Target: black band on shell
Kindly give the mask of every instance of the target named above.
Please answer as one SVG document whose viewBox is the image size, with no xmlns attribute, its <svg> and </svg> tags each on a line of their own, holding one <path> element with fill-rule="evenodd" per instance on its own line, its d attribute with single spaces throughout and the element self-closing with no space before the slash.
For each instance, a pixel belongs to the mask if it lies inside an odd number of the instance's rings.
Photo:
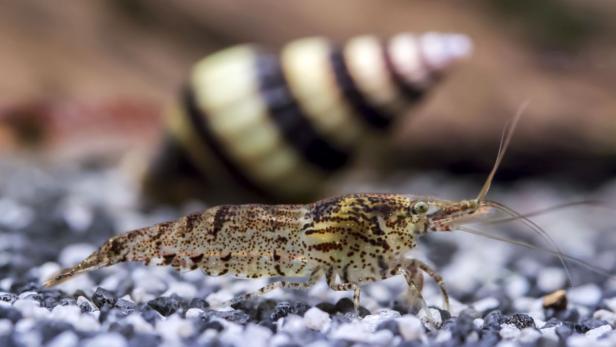
<svg viewBox="0 0 616 347">
<path fill-rule="evenodd" d="M 365 123 L 374 128 L 382 130 L 387 129 L 390 125 L 394 117 L 383 110 L 380 110 L 369 103 L 369 102 L 359 90 L 356 85 L 349 71 L 342 51 L 338 48 L 332 48 L 330 58 L 330 60 L 337 84 L 342 93 L 353 109 L 355 114 Z"/>
<path fill-rule="evenodd" d="M 184 106 L 186 110 L 186 114 L 198 137 L 205 147 L 206 145 L 215 157 L 222 165 L 233 179 L 246 189 L 262 196 L 271 197 L 271 195 L 254 182 L 247 176 L 243 172 L 233 161 L 228 155 L 207 124 L 207 118 L 204 110 L 197 105 L 194 93 L 190 86 L 183 88 L 182 97 Z"/>
<path fill-rule="evenodd" d="M 341 169 L 350 160 L 350 154 L 343 150 L 336 147 L 325 139 L 317 131 L 303 112 L 299 104 L 293 95 L 287 82 L 279 62 L 275 55 L 262 53 L 257 57 L 255 66 L 260 87 L 260 93 L 268 109 L 268 114 L 277 126 L 283 137 L 291 147 L 295 149 L 306 161 L 323 170 L 329 172 Z"/>
<path fill-rule="evenodd" d="M 421 99 L 425 94 L 425 90 L 417 86 L 414 86 L 405 80 L 403 76 L 399 73 L 395 67 L 388 49 L 386 44 L 382 45 L 383 49 L 383 55 L 386 66 L 396 86 L 401 92 L 404 97 L 411 101 L 417 101 Z"/>
</svg>

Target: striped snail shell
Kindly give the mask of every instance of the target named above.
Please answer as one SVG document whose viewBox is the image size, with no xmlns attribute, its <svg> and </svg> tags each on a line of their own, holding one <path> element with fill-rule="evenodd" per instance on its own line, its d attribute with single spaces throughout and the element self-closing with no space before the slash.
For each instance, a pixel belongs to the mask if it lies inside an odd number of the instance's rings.
<svg viewBox="0 0 616 347">
<path fill-rule="evenodd" d="M 403 32 L 384 43 L 375 36 L 354 37 L 340 47 L 324 38 L 307 38 L 289 42 L 277 56 L 254 45 L 242 45 L 229 48 L 204 58 L 195 65 L 181 101 L 168 113 L 167 122 L 173 150 L 168 144 L 164 161 L 160 158 L 152 168 L 148 183 L 152 186 L 153 177 L 160 177 L 154 186 L 168 185 L 170 180 L 160 173 L 174 167 L 184 168 L 191 166 L 208 185 L 206 193 L 211 199 L 214 195 L 212 188 L 222 188 L 222 195 L 231 196 L 240 191 L 252 195 L 287 201 L 303 200 L 317 195 L 329 176 L 348 166 L 365 140 L 388 130 L 395 120 L 420 101 L 422 97 L 454 62 L 467 56 L 471 49 L 471 42 L 465 35 L 429 33 L 418 35 Z"/>
</svg>

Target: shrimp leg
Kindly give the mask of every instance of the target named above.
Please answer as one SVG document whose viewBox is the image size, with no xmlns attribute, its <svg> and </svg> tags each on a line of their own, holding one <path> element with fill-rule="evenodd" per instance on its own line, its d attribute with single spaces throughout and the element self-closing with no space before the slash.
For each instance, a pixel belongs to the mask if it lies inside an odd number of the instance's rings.
<svg viewBox="0 0 616 347">
<path fill-rule="evenodd" d="M 310 287 L 316 283 L 323 273 L 321 269 L 319 267 L 313 271 L 305 282 L 299 282 L 277 281 L 266 285 L 258 290 L 257 291 L 240 295 L 228 301 L 221 304 L 221 307 L 231 306 L 236 304 L 240 302 L 251 300 L 255 298 L 263 295 L 271 291 L 278 289 L 305 289 Z"/>
</svg>

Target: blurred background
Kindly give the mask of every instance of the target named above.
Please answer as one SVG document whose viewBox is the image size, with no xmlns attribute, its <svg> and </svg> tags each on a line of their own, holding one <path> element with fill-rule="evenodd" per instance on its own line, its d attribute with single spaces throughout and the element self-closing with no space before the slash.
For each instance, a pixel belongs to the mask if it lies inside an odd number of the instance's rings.
<svg viewBox="0 0 616 347">
<path fill-rule="evenodd" d="M 260 284 L 213 278 L 194 272 L 182 275 L 170 270 L 118 266 L 67 282 L 60 290 L 40 288 L 40 283 L 61 267 L 75 265 L 111 235 L 175 218 L 221 202 L 306 202 L 343 192 L 384 191 L 432 195 L 452 199 L 474 197 L 493 164 L 504 125 L 524 102 L 530 101 L 488 198 L 504 203 L 523 213 L 565 202 L 594 199 L 616 206 L 616 43 L 616 0 L 315 0 L 293 1 L 265 0 L 108 0 L 72 1 L 19 0 L 0 3 L 0 291 L 16 294 L 34 290 L 42 291 L 42 306 L 53 308 L 65 297 L 92 296 L 97 285 L 142 305 L 176 293 L 184 299 L 201 298 L 227 290 L 226 296 L 247 291 Z M 341 44 L 358 35 L 373 34 L 385 39 L 400 32 L 459 32 L 473 39 L 473 55 L 446 72 L 441 81 L 379 140 L 377 155 L 360 156 L 332 178 L 308 187 L 311 195 L 267 196 L 246 194 L 223 174 L 206 186 L 186 148 L 169 147 L 170 131 L 163 119 L 177 102 L 196 62 L 214 52 L 241 43 L 255 43 L 276 52 L 292 40 L 317 34 Z M 536 298 L 568 285 L 560 263 L 544 252 L 524 250 L 458 233 L 427 237 L 418 248 L 420 258 L 428 259 L 444 276 L 453 298 L 467 304 L 493 296 L 502 312 L 527 312 L 524 297 Z M 612 211 L 579 206 L 539 217 L 536 222 L 551 232 L 564 251 L 614 273 L 616 238 L 605 236 L 614 229 Z M 572 275 L 579 285 L 588 283 L 593 296 L 584 291 L 578 297 L 614 297 L 616 285 L 607 286 L 607 279 L 577 266 Z M 405 285 L 400 280 L 392 294 L 366 295 L 364 303 L 370 310 L 390 306 Z M 304 297 L 333 302 L 346 293 L 331 293 L 323 284 L 321 294 Z M 178 174 L 151 178 L 155 168 L 168 168 Z M 507 225 L 482 226 L 491 232 L 508 231 Z M 425 296 L 430 304 L 437 302 L 438 292 L 434 289 Z M 535 240 L 527 232 L 517 239 Z M 247 176 L 254 174 L 245 168 L 238 173 Z M 587 308 L 579 317 L 592 316 Z"/>
<path fill-rule="evenodd" d="M 178 99 L 180 87 L 188 78 L 192 64 L 212 52 L 239 43 L 257 43 L 274 50 L 299 37 L 322 35 L 340 43 L 359 34 L 374 34 L 384 38 L 400 32 L 440 31 L 465 33 L 474 40 L 474 55 L 449 73 L 418 108 L 411 110 L 393 130 L 391 154 L 377 164 L 370 161 L 366 167 L 416 171 L 441 170 L 482 179 L 492 163 L 503 125 L 524 101 L 531 101 L 498 179 L 503 180 L 534 176 L 573 180 L 576 184 L 596 186 L 616 172 L 616 87 L 615 2 L 602 0 L 544 0 L 419 1 L 407 0 L 375 1 L 195 1 L 187 0 L 174 2 L 137 0 L 72 2 L 63 7 L 46 1 L 28 0 L 0 4 L 0 76 L 0 150 L 2 155 L 58 162 L 119 163 L 129 152 L 133 169 L 148 166 L 138 161 L 151 157 L 165 131 L 160 119 L 164 109 Z"/>
</svg>

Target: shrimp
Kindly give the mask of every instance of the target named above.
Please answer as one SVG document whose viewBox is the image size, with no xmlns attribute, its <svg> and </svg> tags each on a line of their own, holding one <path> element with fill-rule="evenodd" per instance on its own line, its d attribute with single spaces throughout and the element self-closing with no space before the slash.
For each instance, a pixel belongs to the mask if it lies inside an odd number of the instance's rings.
<svg viewBox="0 0 616 347">
<path fill-rule="evenodd" d="M 325 199 L 309 204 L 283 205 L 267 205 L 255 204 L 218 206 L 179 219 L 139 229 L 111 238 L 98 250 L 74 267 L 63 270 L 45 283 L 46 287 L 53 286 L 80 273 L 128 261 L 159 265 L 168 265 L 180 270 L 201 269 L 210 276 L 229 274 L 242 278 L 280 277 L 284 279 L 269 284 L 257 291 L 235 298 L 232 303 L 252 298 L 279 288 L 308 288 L 324 276 L 330 288 L 337 291 L 353 291 L 354 307 L 359 308 L 361 285 L 399 275 L 403 276 L 407 282 L 409 295 L 426 304 L 421 294 L 424 273 L 433 279 L 440 289 L 445 307 L 449 308 L 449 297 L 442 277 L 427 264 L 417 259 L 409 259 L 404 256 L 416 246 L 417 238 L 429 232 L 449 232 L 456 229 L 472 232 L 463 225 L 483 215 L 490 208 L 503 211 L 513 218 L 519 216 L 504 206 L 485 199 L 493 179 L 509 145 L 513 132 L 522 112 L 520 110 L 503 132 L 501 143 L 495 163 L 477 197 L 459 201 L 401 194 L 359 193 Z M 286 281 L 288 277 L 300 278 L 304 281 Z M 560 257 L 562 253 L 554 251 Z"/>
</svg>

